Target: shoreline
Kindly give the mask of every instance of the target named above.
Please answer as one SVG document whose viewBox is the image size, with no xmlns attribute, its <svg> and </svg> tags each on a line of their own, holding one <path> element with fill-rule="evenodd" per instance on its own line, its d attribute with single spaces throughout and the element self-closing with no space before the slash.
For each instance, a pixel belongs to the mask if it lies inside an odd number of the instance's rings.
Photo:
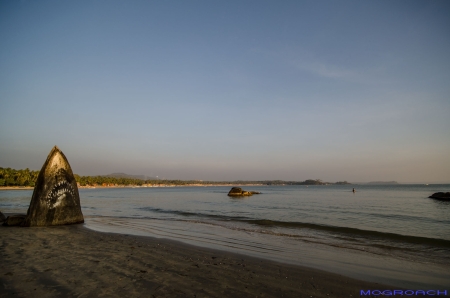
<svg viewBox="0 0 450 298">
<path fill-rule="evenodd" d="M 76 244 L 58 239 L 55 241 L 66 247 L 62 249 L 56 244 L 50 248 L 54 255 L 58 255 L 60 251 L 64 254 L 76 251 L 81 258 L 87 259 L 92 258 L 92 252 L 89 250 L 96 250 L 103 253 L 96 254 L 104 259 L 108 270 L 102 270 L 100 273 L 94 272 L 90 275 L 95 279 L 102 279 L 96 275 L 107 276 L 109 280 L 113 280 L 119 273 L 112 276 L 107 271 L 112 268 L 126 267 L 128 261 L 126 255 L 132 245 L 133 252 L 128 255 L 137 255 L 133 251 L 137 248 L 132 244 L 128 247 L 115 247 L 117 241 L 122 242 L 130 237 L 139 242 L 139 238 L 152 238 L 153 243 L 167 242 L 161 238 L 170 239 L 166 241 L 178 243 L 179 250 L 171 249 L 172 253 L 164 256 L 160 255 L 161 258 L 169 259 L 177 255 L 186 250 L 190 246 L 194 245 L 194 252 L 185 258 L 191 258 L 195 255 L 198 261 L 202 261 L 207 265 L 216 266 L 223 265 L 219 263 L 212 264 L 202 259 L 203 254 L 202 251 L 209 251 L 213 250 L 218 251 L 216 258 L 226 255 L 236 255 L 241 259 L 259 258 L 259 262 L 268 263 L 275 263 L 283 266 L 290 264 L 289 266 L 306 268 L 308 272 L 312 270 L 319 271 L 352 279 L 356 279 L 359 283 L 363 281 L 372 284 L 383 283 L 391 286 L 384 289 L 398 289 L 402 287 L 409 289 L 448 289 L 450 275 L 443 265 L 434 261 L 437 259 L 430 259 L 431 263 L 423 262 L 424 259 L 416 258 L 404 258 L 412 255 L 399 253 L 400 258 L 396 257 L 385 251 L 378 256 L 378 252 L 371 250 L 372 254 L 363 250 L 368 247 L 372 249 L 372 245 L 361 246 L 354 250 L 350 247 L 344 247 L 337 243 L 332 243 L 333 245 L 323 245 L 319 242 L 315 241 L 303 241 L 301 245 L 288 246 L 292 243 L 287 237 L 281 238 L 279 242 L 270 242 L 274 239 L 265 242 L 257 233 L 254 239 L 252 231 L 244 233 L 240 236 L 227 230 L 223 231 L 222 226 L 210 226 L 206 223 L 201 224 L 197 223 L 191 227 L 184 223 L 184 221 L 177 225 L 172 221 L 161 221 L 156 224 L 149 223 L 148 219 L 140 219 L 139 216 L 135 218 L 134 213 L 126 213 L 132 218 L 123 219 L 120 213 L 130 206 L 135 207 L 144 206 L 145 208 L 149 205 L 147 201 L 141 205 L 124 205 L 120 207 L 115 207 L 117 200 L 122 201 L 123 197 L 127 197 L 133 194 L 140 195 L 148 193 L 142 190 L 130 191 L 125 190 L 121 192 L 122 186 L 117 190 L 104 190 L 110 195 L 102 196 L 103 192 L 101 190 L 85 191 L 86 198 L 92 197 L 96 201 L 90 201 L 85 205 L 89 210 L 85 217 L 85 224 L 77 227 L 87 229 L 95 234 L 81 235 L 74 240 Z M 0 254 L 2 258 L 12 257 L 12 263 L 1 262 L 9 266 L 12 264 L 12 268 L 26 268 L 28 265 L 28 273 L 43 272 L 35 269 L 43 264 L 35 264 L 37 255 L 39 259 L 42 254 L 47 252 L 43 248 L 49 249 L 48 244 L 51 239 L 48 234 L 38 238 L 31 238 L 37 235 L 29 235 L 23 234 L 24 230 L 14 229 L 14 231 L 23 233 L 22 238 L 10 234 L 6 235 L 7 230 L 0 227 Z M 211 188 L 203 191 L 199 188 L 192 190 L 187 186 L 182 189 L 173 189 L 168 193 L 162 189 L 153 191 L 168 194 L 165 196 L 161 196 L 161 200 L 173 197 L 172 193 L 177 192 L 181 193 L 190 192 L 197 193 L 198 191 L 216 194 L 216 197 L 222 198 L 223 186 L 219 192 Z M 9 209 L 9 213 L 16 210 L 18 211 L 28 203 L 27 198 L 30 193 L 27 189 L 22 195 L 18 192 L 11 191 L 9 195 L 6 192 L 1 196 L 6 198 L 11 197 L 19 199 L 14 205 L 16 209 Z M 228 278 L 226 287 L 233 287 L 229 285 L 242 280 L 255 281 L 250 277 L 241 277 L 238 266 L 238 272 L 232 268 L 225 268 L 229 272 L 233 271 Z M 0 298 L 2 297 L 3 287 L 8 286 L 3 281 L 9 276 L 16 276 L 13 271 L 0 271 Z M 153 256 L 140 252 L 140 263 L 151 264 L 157 264 L 160 260 L 151 259 Z M 116 233 L 119 240 L 109 241 L 105 244 L 98 244 L 97 241 L 103 242 L 105 239 L 97 240 L 111 232 Z M 58 271 L 53 268 L 48 268 L 44 270 L 57 271 L 59 275 L 72 270 L 66 263 L 66 267 L 60 260 L 54 262 L 57 267 L 66 268 L 62 271 Z M 22 253 L 24 247 L 32 246 L 37 242 L 40 247 L 35 248 L 34 252 L 27 255 L 14 255 Z M 44 229 L 48 232 L 52 233 L 58 229 L 62 229 L 62 227 L 49 227 L 47 228 L 37 228 L 33 229 L 33 233 L 40 233 Z M 66 292 L 53 295 L 54 296 L 61 296 L 68 293 L 72 296 L 83 296 L 83 293 L 73 292 L 77 289 L 70 288 L 70 292 Z M 79 231 L 72 227 L 69 233 L 61 234 L 60 238 L 74 238 L 72 233 Z M 176 270 L 180 266 L 185 266 L 183 262 L 178 262 L 175 267 L 177 274 L 183 277 L 191 275 Z M 77 272 L 82 275 L 91 270 L 83 263 Z M 207 266 L 202 268 L 206 270 L 211 274 L 222 274 L 222 268 L 217 272 Z M 208 274 L 195 276 L 203 281 L 211 282 Z M 246 292 L 241 292 L 235 295 L 259 296 L 256 290 L 250 294 Z M 5 251 L 8 242 L 21 244 L 14 247 L 10 245 L 11 251 Z M 267 273 L 262 276 L 275 276 L 278 271 L 264 271 Z M 17 284 L 17 288 L 20 290 L 19 283 L 25 283 L 30 282 L 30 278 L 20 280 Z M 75 283 L 82 284 L 89 280 L 89 277 L 84 277 Z M 177 295 L 157 292 L 154 296 L 172 296 Z M 90 289 L 87 295 L 102 295 L 100 292 L 91 292 L 95 289 Z M 105 288 L 113 287 L 115 283 L 106 283 L 101 286 Z M 79 266 L 79 260 L 72 259 L 70 263 L 75 266 Z M 268 280 L 264 280 L 263 284 L 260 284 L 261 288 L 267 287 Z M 291 296 L 302 297 L 303 292 L 297 292 Z M 59 283 L 65 283 L 66 281 L 58 279 L 55 283 L 60 287 Z M 156 208 L 162 205 L 155 202 L 150 205 Z M 401 246 L 392 252 L 403 251 L 404 246 Z M 214 296 L 211 291 L 203 295 L 206 297 Z M 33 296 L 31 291 L 27 294 L 19 294 L 19 296 Z M 119 258 L 118 263 L 111 263 L 111 259 Z M 448 265 L 448 255 L 443 255 L 442 261 L 447 260 Z M 103 221 L 107 228 L 98 228 Z M 330 287 L 324 286 L 325 289 L 333 289 L 336 285 L 334 284 Z M 369 241 L 373 246 L 377 247 L 377 242 Z M 153 272 L 152 280 L 159 275 Z M 290 296 L 283 292 L 283 294 L 273 296 Z M 91 211 L 98 207 L 101 212 Z M 83 243 L 87 243 L 90 245 L 78 245 L 78 242 Z M 172 280 L 175 284 L 183 281 L 177 280 Z M 184 293 L 177 296 L 192 296 Z M 225 281 L 221 279 L 218 288 Z M 127 271 L 129 275 L 133 275 L 133 271 Z M 113 204 L 109 204 L 111 195 Z M 244 264 L 241 262 L 234 262 L 233 264 Z M 3 236 L 7 238 L 6 241 L 2 241 Z M 147 258 L 153 260 L 146 263 Z M 268 288 L 276 286 L 276 282 Z M 228 295 L 221 292 L 223 295 L 216 294 L 218 296 Z M 216 239 L 213 237 L 207 235 L 216 235 Z M 83 250 L 83 255 L 77 252 Z M 182 196 L 182 198 L 189 198 L 189 196 Z M 164 210 L 171 210 L 166 206 Z M 282 252 L 289 252 L 284 256 Z M 26 263 L 30 261 L 31 267 Z M 104 295 L 110 297 L 111 293 Z M 310 296 L 318 297 L 312 293 Z M 50 258 L 56 258 L 46 254 Z M 40 281 L 38 285 L 46 281 Z M 253 274 L 258 271 L 252 270 Z M 175 238 L 174 234 L 179 234 Z M 229 248 L 234 249 L 229 252 Z M 16 292 L 9 292 L 8 293 L 13 294 Z M 235 205 L 233 199 L 231 202 Z M 175 241 L 181 241 L 181 244 Z M 140 247 L 146 247 L 144 244 Z M 196 282 L 191 280 L 192 284 Z M 146 215 L 144 213 L 138 215 Z M 239 248 L 236 252 L 235 248 Z M 145 282 L 149 282 L 148 278 Z M 282 288 L 287 290 L 290 288 Z M 45 295 L 41 293 L 39 296 Z M 8 207 L 11 205 L 4 205 Z M 24 245 L 24 238 L 26 242 Z M 330 295 L 333 297 L 337 295 Z"/>
<path fill-rule="evenodd" d="M 167 188 L 190 187 L 255 187 L 253 186 L 262 187 L 271 187 L 275 186 L 279 187 L 286 186 L 292 186 L 294 185 L 281 184 L 272 185 L 260 184 L 189 184 L 185 185 L 165 184 L 145 185 L 141 186 L 137 185 L 110 185 L 82 186 L 78 186 L 78 189 L 122 189 L 127 188 L 131 189 L 136 188 Z M 34 190 L 34 187 L 26 186 L 0 186 L 0 191 L 5 190 Z M 295 185 L 300 187 L 329 186 L 335 184 L 327 184 L 325 185 Z M 351 185 L 356 186 L 379 186 L 377 185 L 371 185 L 367 183 L 361 184 L 348 184 L 347 186 L 351 187 Z M 411 185 L 423 185 L 423 183 L 405 184 L 395 184 L 400 186 Z M 430 186 L 437 185 L 447 185 L 446 183 L 442 184 L 436 183 L 438 184 L 425 184 Z M 385 184 L 380 186 L 386 186 Z"/>
<path fill-rule="evenodd" d="M 168 239 L 99 232 L 91 230 L 81 225 L 31 228 L 9 227 L 1 227 L 0 249 L 4 260 L 0 269 L 0 292 L 5 296 L 11 295 L 48 297 L 53 296 L 111 296 L 180 297 L 312 297 L 356 297 L 360 295 L 360 290 L 385 290 L 399 288 L 354 279 L 341 275 L 303 266 L 286 264 L 225 251 L 195 246 Z"/>
<path fill-rule="evenodd" d="M 28 187 L 22 186 L 24 187 L 10 186 L 2 186 L 1 188 L 0 186 L 0 191 L 3 190 L 34 190 L 34 187 Z"/>
<path fill-rule="evenodd" d="M 301 243 L 293 242 L 288 239 L 278 239 L 283 242 L 279 244 L 271 242 L 275 239 L 268 239 L 260 234 L 231 232 L 223 227 L 199 223 L 191 224 L 187 222 L 179 223 L 175 221 L 153 221 L 146 219 L 131 219 L 88 216 L 85 220 L 85 226 L 95 231 L 121 234 L 170 239 L 191 245 L 235 253 L 281 263 L 302 266 L 337 274 L 364 281 L 381 283 L 403 288 L 428 288 L 447 289 L 450 284 L 448 282 L 450 275 L 443 265 L 415 257 L 407 259 L 401 254 L 396 256 L 386 251 L 382 252 L 355 247 L 349 247 L 333 244 L 329 244 L 313 239 L 307 240 Z"/>
<path fill-rule="evenodd" d="M 130 185 L 106 186 L 78 186 L 78 189 L 108 189 L 141 188 L 154 188 L 177 187 L 231 187 L 236 186 L 240 187 L 255 186 L 267 186 L 269 185 L 255 184 L 208 184 L 206 185 L 200 184 L 178 185 L 164 184 L 159 185 L 146 186 Z M 1 186 L 0 190 L 34 190 L 34 187 L 18 186 Z M 279 186 L 284 186 L 283 184 Z"/>
</svg>

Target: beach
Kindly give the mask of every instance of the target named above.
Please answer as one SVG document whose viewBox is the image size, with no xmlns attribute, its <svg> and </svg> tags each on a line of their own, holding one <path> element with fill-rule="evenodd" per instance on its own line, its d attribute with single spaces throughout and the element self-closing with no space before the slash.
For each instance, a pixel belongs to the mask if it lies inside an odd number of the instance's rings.
<svg viewBox="0 0 450 298">
<path fill-rule="evenodd" d="M 0 251 L 2 258 L 2 265 L 0 269 L 0 297 L 145 297 L 358 297 L 361 289 L 389 289 L 393 288 L 375 283 L 366 282 L 327 272 L 300 266 L 295 266 L 212 249 L 202 248 L 170 240 L 118 234 L 96 232 L 79 225 L 32 228 L 8 227 L 0 226 Z"/>
<path fill-rule="evenodd" d="M 346 186 L 288 187 L 254 187 L 250 189 L 263 192 L 248 199 L 232 199 L 227 196 L 228 187 L 212 187 L 100 189 L 81 189 L 80 194 L 85 223 L 81 225 L 59 226 L 38 228 L 0 227 L 0 297 L 93 297 L 97 296 L 166 297 L 358 297 L 361 290 L 407 289 L 424 290 L 448 290 L 450 277 L 448 270 L 450 259 L 447 203 L 426 198 L 429 188 L 425 186 L 359 186 L 356 196 Z M 6 214 L 27 213 L 32 190 L 0 191 L 0 210 Z M 447 185 L 433 186 L 433 190 L 448 189 Z"/>
</svg>

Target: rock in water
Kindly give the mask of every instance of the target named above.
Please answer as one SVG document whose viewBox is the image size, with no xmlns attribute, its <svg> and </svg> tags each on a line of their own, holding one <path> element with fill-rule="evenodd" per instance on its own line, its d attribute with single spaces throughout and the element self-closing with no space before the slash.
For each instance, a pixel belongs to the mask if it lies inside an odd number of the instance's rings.
<svg viewBox="0 0 450 298">
<path fill-rule="evenodd" d="M 0 223 L 5 221 L 6 220 L 6 216 L 0 211 Z"/>
<path fill-rule="evenodd" d="M 83 223 L 84 219 L 81 209 L 79 194 L 76 181 L 70 166 L 64 154 L 63 154 L 56 145 L 51 151 L 38 176 L 28 211 L 23 226 L 40 226 L 61 225 Z"/>
<path fill-rule="evenodd" d="M 260 192 L 252 191 L 247 191 L 240 189 L 242 188 L 236 187 L 234 187 L 229 191 L 228 196 L 234 196 L 232 197 L 239 196 L 252 196 L 254 194 L 260 194 Z"/>
<path fill-rule="evenodd" d="M 442 200 L 450 200 L 450 192 L 445 192 L 447 193 L 441 192 L 437 192 L 439 193 L 435 193 L 428 197 L 431 198 Z"/>
<path fill-rule="evenodd" d="M 234 187 L 229 191 L 228 196 L 250 196 L 253 194 L 244 191 L 240 188 L 238 187 Z"/>
<path fill-rule="evenodd" d="M 20 226 L 24 221 L 26 217 L 26 215 L 22 214 L 18 214 L 20 215 L 12 215 L 7 217 L 3 224 L 3 226 Z"/>
</svg>

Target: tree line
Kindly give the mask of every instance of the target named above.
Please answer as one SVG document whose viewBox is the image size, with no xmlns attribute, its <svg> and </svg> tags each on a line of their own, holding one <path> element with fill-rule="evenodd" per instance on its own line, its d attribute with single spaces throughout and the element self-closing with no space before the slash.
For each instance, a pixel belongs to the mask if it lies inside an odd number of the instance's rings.
<svg viewBox="0 0 450 298">
<path fill-rule="evenodd" d="M 34 187 L 40 171 L 34 171 L 27 169 L 29 168 L 19 170 L 8 168 L 4 168 L 0 167 L 0 186 L 25 186 Z M 84 186 L 107 185 L 107 186 L 114 185 L 142 185 L 147 182 L 139 179 L 123 178 L 119 178 L 99 176 L 82 176 L 74 174 L 75 179 L 79 185 Z"/>
<path fill-rule="evenodd" d="M 39 171 L 32 171 L 27 168 L 25 169 L 17 170 L 9 168 L 0 168 L 0 186 L 34 186 L 38 176 Z"/>
<path fill-rule="evenodd" d="M 75 179 L 80 186 L 127 186 L 131 185 L 135 186 L 150 185 L 173 185 L 178 186 L 201 185 L 253 185 L 257 184 L 262 185 L 316 185 L 339 184 L 351 184 L 346 181 L 342 181 L 334 183 L 324 182 L 319 179 L 308 179 L 304 181 L 291 181 L 275 180 L 253 181 L 244 181 L 240 180 L 234 181 L 214 181 L 192 180 L 145 180 L 129 178 L 119 178 L 108 176 L 82 176 L 74 174 Z M 28 169 L 28 168 L 20 170 L 0 167 L 0 187 L 5 186 L 27 186 L 34 187 L 39 171 L 33 171 Z"/>
</svg>

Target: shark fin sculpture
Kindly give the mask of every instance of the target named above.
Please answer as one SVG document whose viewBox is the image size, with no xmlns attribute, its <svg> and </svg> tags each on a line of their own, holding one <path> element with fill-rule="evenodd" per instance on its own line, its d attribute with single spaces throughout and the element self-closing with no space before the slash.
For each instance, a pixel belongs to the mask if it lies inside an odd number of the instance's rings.
<svg viewBox="0 0 450 298">
<path fill-rule="evenodd" d="M 76 181 L 70 166 L 65 156 L 57 146 L 54 146 L 41 169 L 37 179 L 27 215 L 21 226 L 41 226 L 62 225 L 84 223 L 84 218 L 81 209 L 79 194 Z"/>
</svg>

